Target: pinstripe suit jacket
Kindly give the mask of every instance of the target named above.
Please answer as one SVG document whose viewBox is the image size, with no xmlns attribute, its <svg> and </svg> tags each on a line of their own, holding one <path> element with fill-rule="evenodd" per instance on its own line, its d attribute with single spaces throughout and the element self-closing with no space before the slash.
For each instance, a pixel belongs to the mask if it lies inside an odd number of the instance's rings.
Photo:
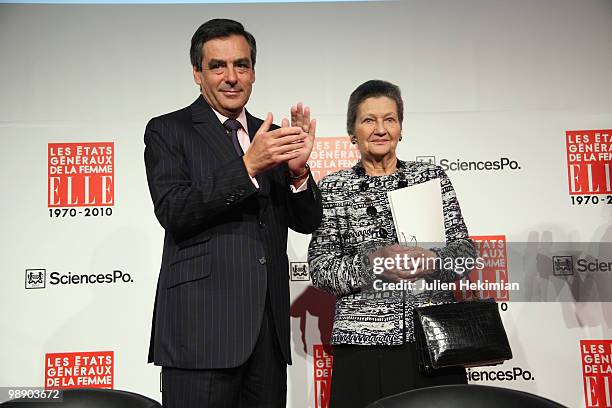
<svg viewBox="0 0 612 408">
<path fill-rule="evenodd" d="M 286 166 L 278 166 L 257 176 L 259 190 L 254 186 L 221 123 L 201 95 L 190 107 L 152 119 L 145 129 L 145 162 L 149 187 L 156 217 L 165 230 L 164 246 L 155 302 L 149 356 L 149 361 L 162 366 L 203 369 L 235 367 L 245 362 L 251 354 L 258 336 L 268 287 L 273 318 L 284 359 L 290 364 L 289 292 L 286 248 L 288 227 L 300 233 L 311 233 L 320 223 L 322 211 L 320 195 L 315 182 L 310 177 L 307 191 L 291 193 L 286 175 Z M 251 140 L 263 121 L 247 113 L 248 126 Z"/>
</svg>

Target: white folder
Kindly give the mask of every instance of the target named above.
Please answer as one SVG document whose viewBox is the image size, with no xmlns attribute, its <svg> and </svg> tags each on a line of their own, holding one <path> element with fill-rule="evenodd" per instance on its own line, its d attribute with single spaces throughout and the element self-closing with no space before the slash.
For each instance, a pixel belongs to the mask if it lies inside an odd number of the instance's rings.
<svg viewBox="0 0 612 408">
<path fill-rule="evenodd" d="M 433 179 L 426 182 L 410 186 L 393 191 L 387 193 L 391 207 L 393 218 L 399 241 L 406 241 L 409 245 L 415 242 L 419 246 L 423 243 L 446 243 L 440 179 Z"/>
</svg>

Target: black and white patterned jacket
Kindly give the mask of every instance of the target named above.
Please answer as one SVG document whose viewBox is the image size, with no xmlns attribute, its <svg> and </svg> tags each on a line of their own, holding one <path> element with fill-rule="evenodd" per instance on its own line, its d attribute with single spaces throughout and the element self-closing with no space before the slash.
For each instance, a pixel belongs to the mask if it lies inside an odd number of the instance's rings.
<svg viewBox="0 0 612 408">
<path fill-rule="evenodd" d="M 323 218 L 319 228 L 313 233 L 308 252 L 311 276 L 314 285 L 337 296 L 336 309 L 331 344 L 380 345 L 398 345 L 408 341 L 414 341 L 413 324 L 413 309 L 426 298 L 431 298 L 432 294 L 415 295 L 404 291 L 382 291 L 373 289 L 372 284 L 376 276 L 364 260 L 369 252 L 384 245 L 398 243 L 387 192 L 433 179 L 440 179 L 446 238 L 446 245 L 439 248 L 430 248 L 442 258 L 475 257 L 476 253 L 461 214 L 455 192 L 447 175 L 440 166 L 418 162 L 406 162 L 398 160 L 398 170 L 392 174 L 383 176 L 367 176 L 360 162 L 351 169 L 342 170 L 324 177 L 320 182 L 323 204 Z M 455 281 L 464 275 L 451 270 L 438 269 L 426 280 Z M 454 301 L 452 293 L 444 290 L 433 295 L 435 303 Z"/>
</svg>

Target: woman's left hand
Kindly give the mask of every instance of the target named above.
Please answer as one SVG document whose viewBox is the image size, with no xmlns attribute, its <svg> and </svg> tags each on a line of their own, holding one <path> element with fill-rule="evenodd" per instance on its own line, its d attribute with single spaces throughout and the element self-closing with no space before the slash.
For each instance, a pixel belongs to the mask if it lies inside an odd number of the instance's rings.
<svg viewBox="0 0 612 408">
<path fill-rule="evenodd" d="M 407 256 L 410 260 L 410 268 L 404 271 L 410 275 L 410 280 L 416 280 L 422 278 L 435 271 L 435 259 L 437 259 L 437 254 L 431 250 L 420 247 L 408 247 L 402 246 L 403 250 L 402 257 Z"/>
</svg>

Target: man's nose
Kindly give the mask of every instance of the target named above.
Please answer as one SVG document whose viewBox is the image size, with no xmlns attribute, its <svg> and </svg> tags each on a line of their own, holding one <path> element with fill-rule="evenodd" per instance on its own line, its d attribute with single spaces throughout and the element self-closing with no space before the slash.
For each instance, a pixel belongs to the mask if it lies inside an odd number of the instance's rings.
<svg viewBox="0 0 612 408">
<path fill-rule="evenodd" d="M 225 81 L 229 83 L 234 84 L 237 82 L 237 76 L 235 68 L 233 65 L 229 65 L 226 70 Z"/>
</svg>

